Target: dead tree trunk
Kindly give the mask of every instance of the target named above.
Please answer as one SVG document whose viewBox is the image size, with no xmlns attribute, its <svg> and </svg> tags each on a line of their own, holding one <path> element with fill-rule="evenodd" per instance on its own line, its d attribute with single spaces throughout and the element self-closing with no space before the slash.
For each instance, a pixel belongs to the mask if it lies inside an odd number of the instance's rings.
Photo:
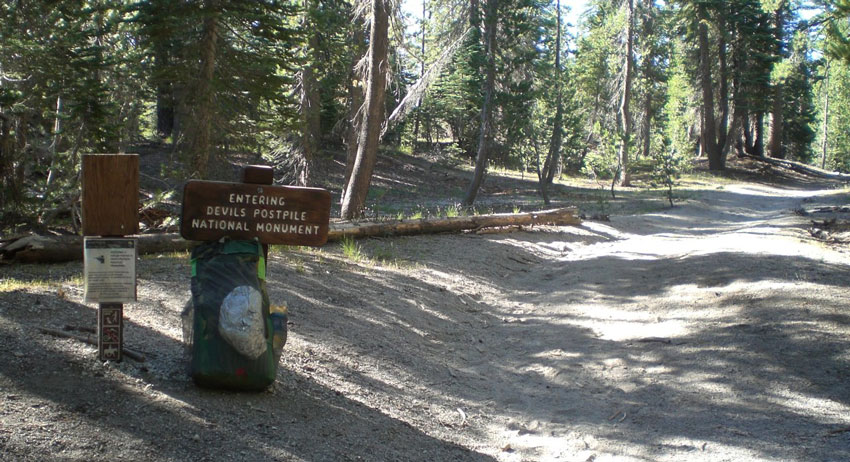
<svg viewBox="0 0 850 462">
<path fill-rule="evenodd" d="M 576 216 L 576 208 L 563 208 L 552 210 L 511 214 L 495 214 L 382 222 L 367 222 L 363 223 L 341 222 L 331 223 L 328 235 L 328 241 L 336 241 L 346 237 L 363 237 L 438 233 L 497 227 L 543 225 L 573 226 L 581 224 L 581 220 Z M 22 237 L 8 240 L 0 246 L 0 259 L 28 263 L 48 263 L 83 260 L 83 237 L 74 235 L 58 236 L 29 235 Z M 142 235 L 138 237 L 138 253 L 144 254 L 190 250 L 198 242 L 185 240 L 177 233 Z"/>
</svg>

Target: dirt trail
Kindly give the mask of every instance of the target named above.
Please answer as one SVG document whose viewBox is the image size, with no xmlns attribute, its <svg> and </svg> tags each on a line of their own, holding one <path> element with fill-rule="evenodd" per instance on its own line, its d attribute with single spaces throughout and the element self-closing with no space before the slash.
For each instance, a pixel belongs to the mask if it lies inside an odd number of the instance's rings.
<svg viewBox="0 0 850 462">
<path fill-rule="evenodd" d="M 822 193 L 785 191 L 765 187 L 734 185 L 703 194 L 699 201 L 662 213 L 614 219 L 610 226 L 588 223 L 585 228 L 607 239 L 600 242 L 554 243 L 566 252 L 544 270 L 515 278 L 516 287 L 535 287 L 533 295 L 518 301 L 517 311 L 531 325 L 527 332 L 541 346 L 526 356 L 510 358 L 540 376 L 540 384 L 563 393 L 560 399 L 539 398 L 528 404 L 536 422 L 549 422 L 539 432 L 506 434 L 513 448 L 524 448 L 515 460 L 669 460 L 712 461 L 729 460 L 836 461 L 850 458 L 850 438 L 829 432 L 848 426 L 847 355 L 848 319 L 845 308 L 848 257 L 812 241 L 804 227 L 806 221 L 791 212 L 808 201 L 829 200 Z"/>
<path fill-rule="evenodd" d="M 549 227 L 504 234 L 439 235 L 362 241 L 365 260 L 353 263 L 338 247 L 273 255 L 269 265 L 271 299 L 287 301 L 293 324 L 276 385 L 266 393 L 242 394 L 198 390 L 184 377 L 178 313 L 188 294 L 187 257 L 171 255 L 141 260 L 140 302 L 127 309 L 126 344 L 149 355 L 148 363 L 100 364 L 89 346 L 39 335 L 36 328 L 88 323 L 95 310 L 83 304 L 78 283 L 40 284 L 39 267 L 1 267 L 2 277 L 32 283 L 0 296 L 0 454 L 3 460 L 166 460 L 587 461 L 850 461 L 850 319 L 846 312 L 850 257 L 809 237 L 808 220 L 792 211 L 848 202 L 846 193 L 771 188 L 753 184 L 728 184 L 719 189 L 696 192 L 686 204 L 659 213 L 614 217 L 610 223 L 588 222 L 580 227 Z M 64 280 L 81 272 L 80 264 L 50 266 L 50 280 Z"/>
</svg>

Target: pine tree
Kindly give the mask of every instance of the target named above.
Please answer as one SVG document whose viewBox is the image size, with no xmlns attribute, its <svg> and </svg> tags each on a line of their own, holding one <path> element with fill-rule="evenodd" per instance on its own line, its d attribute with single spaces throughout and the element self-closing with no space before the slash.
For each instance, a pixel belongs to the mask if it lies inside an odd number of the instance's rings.
<svg viewBox="0 0 850 462">
<path fill-rule="evenodd" d="M 134 4 L 135 20 L 139 25 L 141 40 L 154 64 L 150 86 L 157 89 L 158 100 L 162 105 L 157 112 L 163 119 L 157 123 L 162 134 L 171 133 L 189 166 L 190 173 L 200 177 L 225 175 L 225 171 L 208 171 L 210 166 L 218 167 L 229 151 L 235 148 L 252 152 L 267 149 L 279 130 L 295 128 L 298 123 L 296 102 L 291 99 L 292 77 L 299 63 L 290 51 L 299 40 L 293 19 L 297 11 L 291 2 L 280 0 L 257 2 L 250 0 L 197 0 L 190 2 L 167 2 L 163 0 L 142 0 Z"/>
<path fill-rule="evenodd" d="M 364 117 L 359 138 L 358 148 L 351 175 L 345 190 L 341 208 L 341 217 L 347 220 L 362 215 L 373 170 L 377 160 L 377 155 L 385 109 L 384 105 L 388 66 L 389 30 L 390 10 L 385 0 L 372 0 L 371 5 L 369 52 L 368 85 L 365 100 Z"/>
</svg>

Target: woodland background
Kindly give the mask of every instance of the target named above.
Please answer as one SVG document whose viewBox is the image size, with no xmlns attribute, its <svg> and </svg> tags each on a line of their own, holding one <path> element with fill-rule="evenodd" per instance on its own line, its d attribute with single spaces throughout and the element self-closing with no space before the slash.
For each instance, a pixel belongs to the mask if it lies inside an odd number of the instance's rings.
<svg viewBox="0 0 850 462">
<path fill-rule="evenodd" d="M 560 175 L 583 175 L 628 187 L 632 171 L 651 172 L 654 186 L 672 187 L 694 158 L 707 158 L 710 170 L 724 170 L 729 154 L 784 158 L 844 172 L 850 171 L 850 79 L 849 0 L 672 0 L 591 0 L 575 25 L 566 21 L 569 2 L 545 0 L 424 0 L 405 9 L 421 10 L 415 19 L 404 14 L 398 0 L 81 0 L 43 1 L 9 0 L 0 6 L 0 224 L 5 231 L 61 225 L 76 229 L 79 221 L 80 154 L 90 152 L 134 152 L 153 149 L 168 152 L 159 179 L 233 179 L 233 165 L 262 161 L 277 166 L 279 183 L 324 186 L 323 167 L 337 158 L 348 167 L 339 194 L 343 219 L 363 215 L 376 156 L 399 151 L 473 165 L 467 190 L 446 199 L 472 206 L 488 168 L 498 167 L 536 174 L 542 199 L 548 203 L 547 187 Z M 146 199 L 157 200 L 175 192 L 164 187 Z"/>
</svg>

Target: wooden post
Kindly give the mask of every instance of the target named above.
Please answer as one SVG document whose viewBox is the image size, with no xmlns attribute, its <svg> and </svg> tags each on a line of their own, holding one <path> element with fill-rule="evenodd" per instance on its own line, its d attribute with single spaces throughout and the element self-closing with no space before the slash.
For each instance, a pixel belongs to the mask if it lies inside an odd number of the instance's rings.
<svg viewBox="0 0 850 462">
<path fill-rule="evenodd" d="M 84 236 L 120 237 L 138 233 L 139 175 L 138 155 L 133 154 L 84 154 L 82 161 L 82 215 Z M 96 262 L 86 261 L 86 300 L 99 302 L 97 317 L 98 355 L 100 360 L 121 361 L 123 345 L 123 301 L 135 300 L 135 259 L 136 245 L 132 243 L 132 255 L 122 243 L 112 252 L 106 251 L 94 257 Z M 128 295 L 126 290 L 110 290 L 109 271 L 118 268 L 123 269 L 132 266 L 132 296 Z M 98 273 L 97 281 L 102 287 L 89 296 L 89 265 L 104 265 Z M 114 248 L 113 244 L 93 245 L 92 248 L 105 249 Z M 114 255 L 114 261 L 106 261 Z"/>
<path fill-rule="evenodd" d="M 100 303 L 98 307 L 98 322 L 97 326 L 98 340 L 98 356 L 101 361 L 111 360 L 114 361 L 121 361 L 122 357 L 123 343 L 123 304 L 119 303 Z"/>
<path fill-rule="evenodd" d="M 250 165 L 243 168 L 242 173 L 242 183 L 255 184 L 272 185 L 274 180 L 274 175 L 273 168 L 269 166 L 255 165 Z M 262 244 L 264 260 L 267 270 L 268 262 L 268 257 L 269 245 L 265 243 Z"/>
</svg>

